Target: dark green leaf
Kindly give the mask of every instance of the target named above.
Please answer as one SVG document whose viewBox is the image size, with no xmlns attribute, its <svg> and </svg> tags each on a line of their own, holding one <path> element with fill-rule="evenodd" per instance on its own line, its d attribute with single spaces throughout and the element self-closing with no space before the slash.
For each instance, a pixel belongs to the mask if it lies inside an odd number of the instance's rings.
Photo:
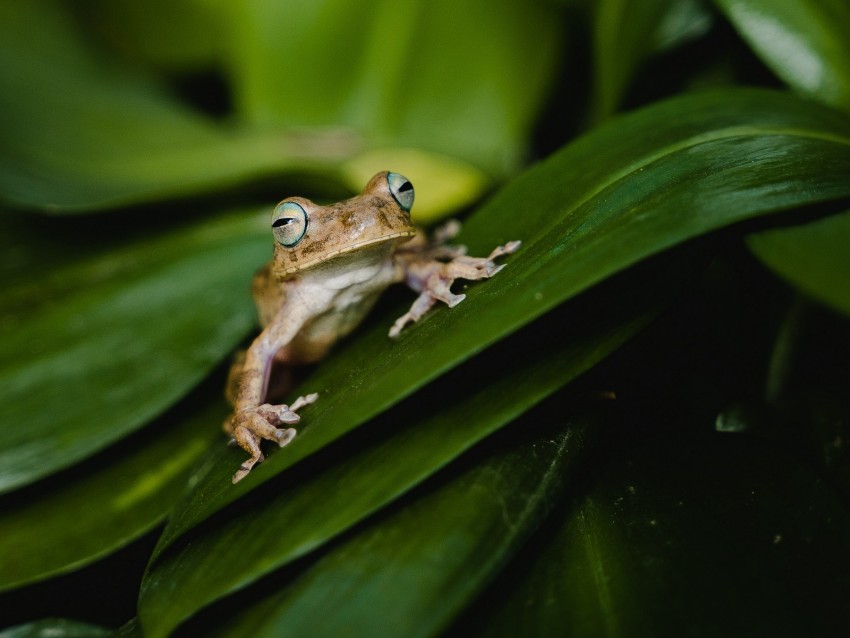
<svg viewBox="0 0 850 638">
<path fill-rule="evenodd" d="M 625 117 L 591 133 L 515 180 L 471 218 L 465 230 L 472 254 L 486 253 L 492 246 L 517 237 L 525 242 L 522 250 L 508 259 L 508 268 L 491 281 L 472 287 L 466 301 L 450 311 L 441 308 L 403 334 L 395 344 L 384 337 L 392 317 L 386 317 L 323 363 L 303 390 L 320 392 L 320 400 L 304 413 L 305 428 L 285 450 L 271 453 L 267 461 L 234 487 L 229 478 L 243 456 L 237 449 L 201 480 L 190 499 L 179 509 L 165 533 L 172 540 L 230 502 L 384 410 L 454 366 L 567 299 L 640 260 L 689 239 L 742 220 L 819 201 L 850 197 L 850 121 L 842 114 L 789 95 L 764 91 L 732 90 L 693 95 L 669 101 Z"/>
<path fill-rule="evenodd" d="M 116 631 L 112 634 L 112 638 L 144 638 L 140 625 L 137 618 L 133 618 L 133 619 L 124 624 Z"/>
<path fill-rule="evenodd" d="M 284 636 L 423 636 L 434 635 L 453 618 L 508 559 L 522 541 L 533 531 L 559 496 L 569 472 L 577 466 L 587 447 L 587 431 L 599 425 L 585 416 L 565 428 L 554 429 L 537 436 L 504 437 L 500 451 L 407 506 L 376 521 L 332 549 L 279 593 L 271 593 L 221 627 L 219 635 Z"/>
<path fill-rule="evenodd" d="M 71 233 L 72 220 L 29 238 L 40 249 L 7 255 L 7 290 L 0 307 L 0 454 L 0 492 L 13 489 L 75 463 L 145 424 L 179 399 L 230 352 L 256 322 L 248 291 L 251 274 L 269 251 L 268 230 L 256 215 L 243 213 L 209 218 L 199 224 L 126 241 L 93 255 L 62 259 L 63 245 L 70 240 L 85 243 L 86 239 Z M 51 267 L 28 277 L 26 265 L 43 253 Z"/>
<path fill-rule="evenodd" d="M 807 295 L 845 314 L 850 315 L 850 213 L 835 215 L 800 226 L 770 230 L 750 235 L 747 240 L 748 246 L 764 263 Z"/>
<path fill-rule="evenodd" d="M 0 552 L 0 591 L 84 566 L 135 539 L 161 521 L 184 490 L 190 468 L 218 435 L 217 424 L 225 417 L 223 402 L 192 417 L 179 420 L 171 417 L 154 432 L 142 439 L 132 438 L 119 450 L 111 450 L 91 460 L 89 464 L 47 483 L 0 500 L 0 536 L 7 551 Z"/>
<path fill-rule="evenodd" d="M 373 433 L 352 451 L 350 443 L 337 459 L 317 463 L 309 476 L 286 481 L 286 488 L 257 498 L 251 506 L 243 505 L 203 534 L 168 550 L 149 569 L 142 587 L 138 610 L 150 635 L 166 635 L 178 623 L 217 598 L 242 587 L 270 571 L 314 549 L 416 485 L 484 437 L 522 413 L 591 366 L 632 335 L 646 320 L 644 308 L 662 287 L 658 281 L 655 290 L 631 291 L 622 295 L 621 303 L 598 304 L 598 296 L 575 308 L 569 321 L 561 315 L 542 320 L 529 329 L 543 335 L 563 331 L 563 338 L 535 347 L 522 334 L 491 350 L 474 362 L 471 371 L 464 366 L 444 378 L 415 406 L 403 404 L 386 415 L 383 435 Z"/>
<path fill-rule="evenodd" d="M 538 538 L 468 616 L 456 635 L 515 636 L 519 635 L 622 636 L 831 635 L 842 632 L 850 619 L 846 598 L 850 580 L 850 554 L 846 540 L 850 531 L 850 516 L 829 486 L 806 466 L 762 441 L 723 433 L 709 437 L 680 437 L 625 452 L 592 474 L 590 491 L 580 498 L 561 529 Z"/>
<path fill-rule="evenodd" d="M 0 630 L 0 638 L 96 638 L 109 636 L 113 633 L 104 628 L 89 624 L 65 619 L 44 619 Z"/>
<path fill-rule="evenodd" d="M 844 0 L 796 0 L 792 2 L 777 2 L 773 0 L 716 0 L 716 3 L 764 62 L 785 82 L 799 92 L 850 112 L 850 39 L 846 36 L 850 30 L 850 5 Z"/>
<path fill-rule="evenodd" d="M 591 117 L 596 121 L 602 121 L 617 111 L 624 94 L 631 84 L 635 72 L 641 63 L 652 53 L 664 50 L 682 42 L 703 35 L 711 25 L 712 16 L 698 0 L 602 0 L 595 5 L 594 28 L 594 97 Z"/>
</svg>

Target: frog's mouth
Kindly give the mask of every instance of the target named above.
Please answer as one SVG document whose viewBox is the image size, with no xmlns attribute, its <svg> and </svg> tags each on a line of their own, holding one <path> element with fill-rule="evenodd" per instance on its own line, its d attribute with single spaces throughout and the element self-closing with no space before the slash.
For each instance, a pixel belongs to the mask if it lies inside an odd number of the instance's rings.
<svg viewBox="0 0 850 638">
<path fill-rule="evenodd" d="M 408 230 L 392 233 L 350 244 L 345 247 L 320 256 L 310 260 L 297 263 L 297 264 L 286 267 L 284 271 L 286 275 L 290 275 L 313 266 L 317 264 L 331 260 L 337 257 L 357 251 L 369 246 L 400 238 L 411 238 L 417 234 L 416 229 L 412 228 Z"/>
</svg>

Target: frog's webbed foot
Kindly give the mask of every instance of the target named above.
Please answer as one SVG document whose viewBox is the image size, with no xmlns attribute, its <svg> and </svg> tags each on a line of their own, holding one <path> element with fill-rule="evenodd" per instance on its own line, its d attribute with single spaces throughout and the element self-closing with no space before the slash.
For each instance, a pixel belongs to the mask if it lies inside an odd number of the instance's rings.
<svg viewBox="0 0 850 638">
<path fill-rule="evenodd" d="M 451 246 L 442 244 L 456 235 L 459 230 L 459 222 L 451 221 L 435 231 L 431 242 L 417 244 L 412 242 L 410 248 L 399 252 L 399 262 L 405 272 L 405 281 L 411 288 L 420 293 L 408 312 L 398 318 L 389 331 L 389 337 L 396 337 L 406 325 L 418 321 L 438 300 L 446 303 L 451 309 L 465 299 L 465 294 L 452 294 L 451 287 L 456 279 L 477 280 L 490 278 L 504 268 L 504 264 L 496 264 L 494 259 L 516 252 L 521 245 L 521 241 L 512 241 L 497 247 L 485 258 L 472 257 L 466 256 L 466 246 Z"/>
<path fill-rule="evenodd" d="M 276 442 L 281 448 L 292 441 L 297 433 L 293 427 L 279 427 L 294 424 L 300 421 L 300 416 L 296 413 L 299 409 L 316 401 L 318 394 L 314 393 L 299 398 L 289 406 L 283 404 L 279 405 L 263 404 L 255 408 L 237 411 L 223 423 L 225 431 L 231 434 L 236 443 L 251 455 L 233 476 L 232 481 L 235 484 L 247 475 L 256 464 L 263 461 L 264 457 L 260 448 L 260 441 L 264 439 Z"/>
</svg>

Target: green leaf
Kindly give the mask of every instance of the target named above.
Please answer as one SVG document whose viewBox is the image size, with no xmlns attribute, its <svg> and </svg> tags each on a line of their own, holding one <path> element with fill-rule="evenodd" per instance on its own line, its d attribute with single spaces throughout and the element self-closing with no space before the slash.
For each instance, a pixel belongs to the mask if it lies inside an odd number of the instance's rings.
<svg viewBox="0 0 850 638">
<path fill-rule="evenodd" d="M 112 638 L 144 638 L 141 628 L 137 618 L 133 618 L 122 626 L 112 634 Z"/>
<path fill-rule="evenodd" d="M 119 449 L 109 450 L 68 474 L 61 475 L 46 483 L 0 500 L 0 535 L 6 548 L 15 548 L 0 554 L 0 591 L 15 587 L 84 566 L 139 537 L 164 519 L 168 511 L 183 493 L 190 469 L 218 435 L 216 425 L 226 416 L 223 401 L 188 418 L 168 417 L 152 432 L 129 440 Z"/>
<path fill-rule="evenodd" d="M 624 94 L 632 83 L 635 72 L 642 62 L 652 54 L 672 47 L 684 41 L 702 36 L 711 26 L 712 16 L 698 0 L 601 0 L 595 7 L 593 35 L 594 39 L 593 92 L 592 119 L 597 122 L 606 119 L 617 111 Z"/>
<path fill-rule="evenodd" d="M 775 272 L 807 295 L 846 315 L 850 315 L 850 229 L 850 213 L 835 215 L 800 226 L 776 229 L 753 234 L 747 238 L 747 244 L 757 257 Z"/>
<path fill-rule="evenodd" d="M 191 71 L 206 68 L 216 61 L 218 53 L 217 35 L 223 26 L 218 21 L 213 2 L 206 0 L 151 0 L 141 3 L 131 0 L 79 0 L 72 6 L 92 33 L 108 44 L 121 54 L 137 62 L 141 60 L 157 68 L 178 71 Z"/>
<path fill-rule="evenodd" d="M 9 235 L 30 248 L 6 254 L 6 289 L 0 310 L 0 492 L 16 488 L 71 465 L 138 429 L 179 399 L 225 357 L 256 323 L 248 289 L 251 273 L 264 259 L 271 243 L 266 226 L 255 215 L 242 213 L 211 217 L 195 225 L 185 225 L 166 232 L 152 233 L 96 251 L 62 258 L 65 242 L 84 245 L 108 240 L 99 235 L 107 230 L 102 219 L 80 226 L 77 219 L 53 224 L 46 234 L 41 223 L 26 234 Z M 27 266 L 42 253 L 49 265 L 30 273 Z M 99 239 L 87 241 L 87 232 L 94 232 Z"/>
<path fill-rule="evenodd" d="M 330 167 L 357 149 L 349 135 L 268 132 L 247 132 L 223 126 L 181 105 L 148 79 L 107 65 L 82 37 L 63 4 L 46 0 L 0 3 L 0 109 L 5 123 L 0 129 L 0 200 L 16 206 L 34 207 L 60 212 L 109 208 L 221 190 L 250 179 L 294 168 Z"/>
<path fill-rule="evenodd" d="M 217 635 L 286 636 L 340 636 L 385 636 L 436 635 L 474 596 L 480 587 L 507 561 L 519 544 L 533 531 L 557 499 L 570 472 L 578 465 L 588 447 L 587 431 L 599 423 L 586 417 L 577 419 L 565 428 L 551 428 L 548 432 L 505 437 L 496 453 L 438 486 L 405 507 L 379 518 L 329 551 L 278 593 L 270 592 L 242 613 L 230 614 Z"/>
<path fill-rule="evenodd" d="M 525 244 L 496 278 L 471 288 L 467 300 L 452 310 L 438 309 L 391 344 L 385 335 L 393 316 L 383 318 L 324 362 L 301 390 L 319 392 L 322 398 L 305 412 L 302 432 L 284 451 L 272 451 L 267 461 L 234 487 L 229 480 L 244 454 L 231 449 L 203 479 L 170 522 L 164 537 L 173 540 L 218 510 L 383 411 L 469 357 L 580 292 L 647 257 L 685 241 L 739 221 L 816 202 L 850 197 L 850 120 L 842 114 L 789 95 L 765 91 L 733 90 L 691 95 L 662 103 L 618 120 L 578 140 L 511 183 L 468 220 L 464 236 L 472 254 L 481 254 L 505 240 L 522 239 Z"/>
<path fill-rule="evenodd" d="M 711 436 L 671 437 L 618 454 L 589 476 L 589 490 L 569 512 L 562 526 L 538 537 L 486 594 L 466 619 L 477 628 L 462 624 L 451 635 L 515 636 L 520 635 L 619 636 L 830 635 L 846 626 L 848 577 L 850 516 L 831 488 L 806 465 L 761 440 L 738 435 L 722 434 Z"/>
<path fill-rule="evenodd" d="M 444 378 L 414 405 L 402 404 L 385 416 L 383 434 L 371 430 L 360 445 L 352 450 L 350 444 L 332 459 L 317 462 L 311 474 L 285 481 L 286 489 L 274 489 L 234 511 L 201 534 L 162 551 L 169 537 L 162 538 L 142 585 L 138 611 L 149 635 L 168 635 L 177 624 L 211 602 L 254 581 L 265 574 L 309 552 L 397 498 L 495 430 L 503 426 L 602 359 L 647 322 L 647 309 L 662 286 L 659 276 L 653 290 L 619 286 L 601 299 L 595 295 L 566 313 L 546 317 L 529 329 L 541 335 L 561 331 L 567 336 L 541 349 L 519 334 Z M 510 360 L 507 370 L 499 364 Z M 225 549 L 238 546 L 238 553 Z M 464 381 L 474 377 L 474 385 Z"/>
<path fill-rule="evenodd" d="M 111 636 L 112 632 L 107 629 L 93 625 L 72 620 L 62 619 L 43 619 L 0 630 L 0 638 L 95 638 Z"/>
<path fill-rule="evenodd" d="M 785 82 L 799 92 L 845 110 L 850 110 L 850 41 L 847 36 L 850 26 L 850 5 L 844 0 L 797 0 L 793 2 L 777 2 L 770 0 L 715 0 L 718 6 L 764 62 Z"/>
<path fill-rule="evenodd" d="M 415 148 L 464 160 L 497 177 L 515 169 L 525 153 L 529 132 L 555 72 L 561 27 L 560 9 L 546 3 L 488 2 L 484 0 L 418 0 L 401 3 L 386 0 L 352 3 L 345 0 L 314 0 L 295 2 L 252 0 L 227 4 L 229 69 L 238 114 L 261 126 L 326 126 L 331 123 L 349 126 L 364 136 L 371 148 L 392 147 Z"/>
</svg>

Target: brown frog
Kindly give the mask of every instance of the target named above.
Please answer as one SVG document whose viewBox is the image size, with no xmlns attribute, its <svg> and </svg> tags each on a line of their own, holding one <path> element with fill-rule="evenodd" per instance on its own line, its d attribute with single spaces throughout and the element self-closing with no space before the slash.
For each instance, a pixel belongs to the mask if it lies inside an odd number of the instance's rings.
<svg viewBox="0 0 850 638">
<path fill-rule="evenodd" d="M 452 307 L 465 299 L 449 290 L 455 279 L 477 280 L 490 277 L 504 267 L 494 263 L 495 258 L 518 250 L 518 240 L 496 248 L 486 259 L 465 256 L 465 247 L 445 244 L 460 230 L 458 222 L 451 222 L 436 232 L 430 241 L 411 224 L 410 212 L 414 199 L 413 185 L 399 173 L 381 172 L 373 177 L 359 196 L 327 206 L 320 206 L 302 197 L 289 197 L 275 207 L 271 225 L 275 241 L 273 260 L 254 276 L 252 291 L 263 329 L 231 371 L 227 392 L 235 411 L 224 423 L 224 429 L 251 456 L 232 477 L 235 484 L 264 458 L 259 445 L 263 438 L 284 446 L 294 438 L 295 430 L 288 426 L 300 420 L 297 410 L 317 400 L 317 393 L 298 398 L 290 405 L 265 403 L 273 364 L 298 365 L 320 360 L 337 340 L 351 332 L 362 320 L 385 288 L 402 280 L 420 295 L 409 310 L 393 324 L 388 335 L 395 338 L 406 324 L 421 318 L 439 300 Z"/>
</svg>

